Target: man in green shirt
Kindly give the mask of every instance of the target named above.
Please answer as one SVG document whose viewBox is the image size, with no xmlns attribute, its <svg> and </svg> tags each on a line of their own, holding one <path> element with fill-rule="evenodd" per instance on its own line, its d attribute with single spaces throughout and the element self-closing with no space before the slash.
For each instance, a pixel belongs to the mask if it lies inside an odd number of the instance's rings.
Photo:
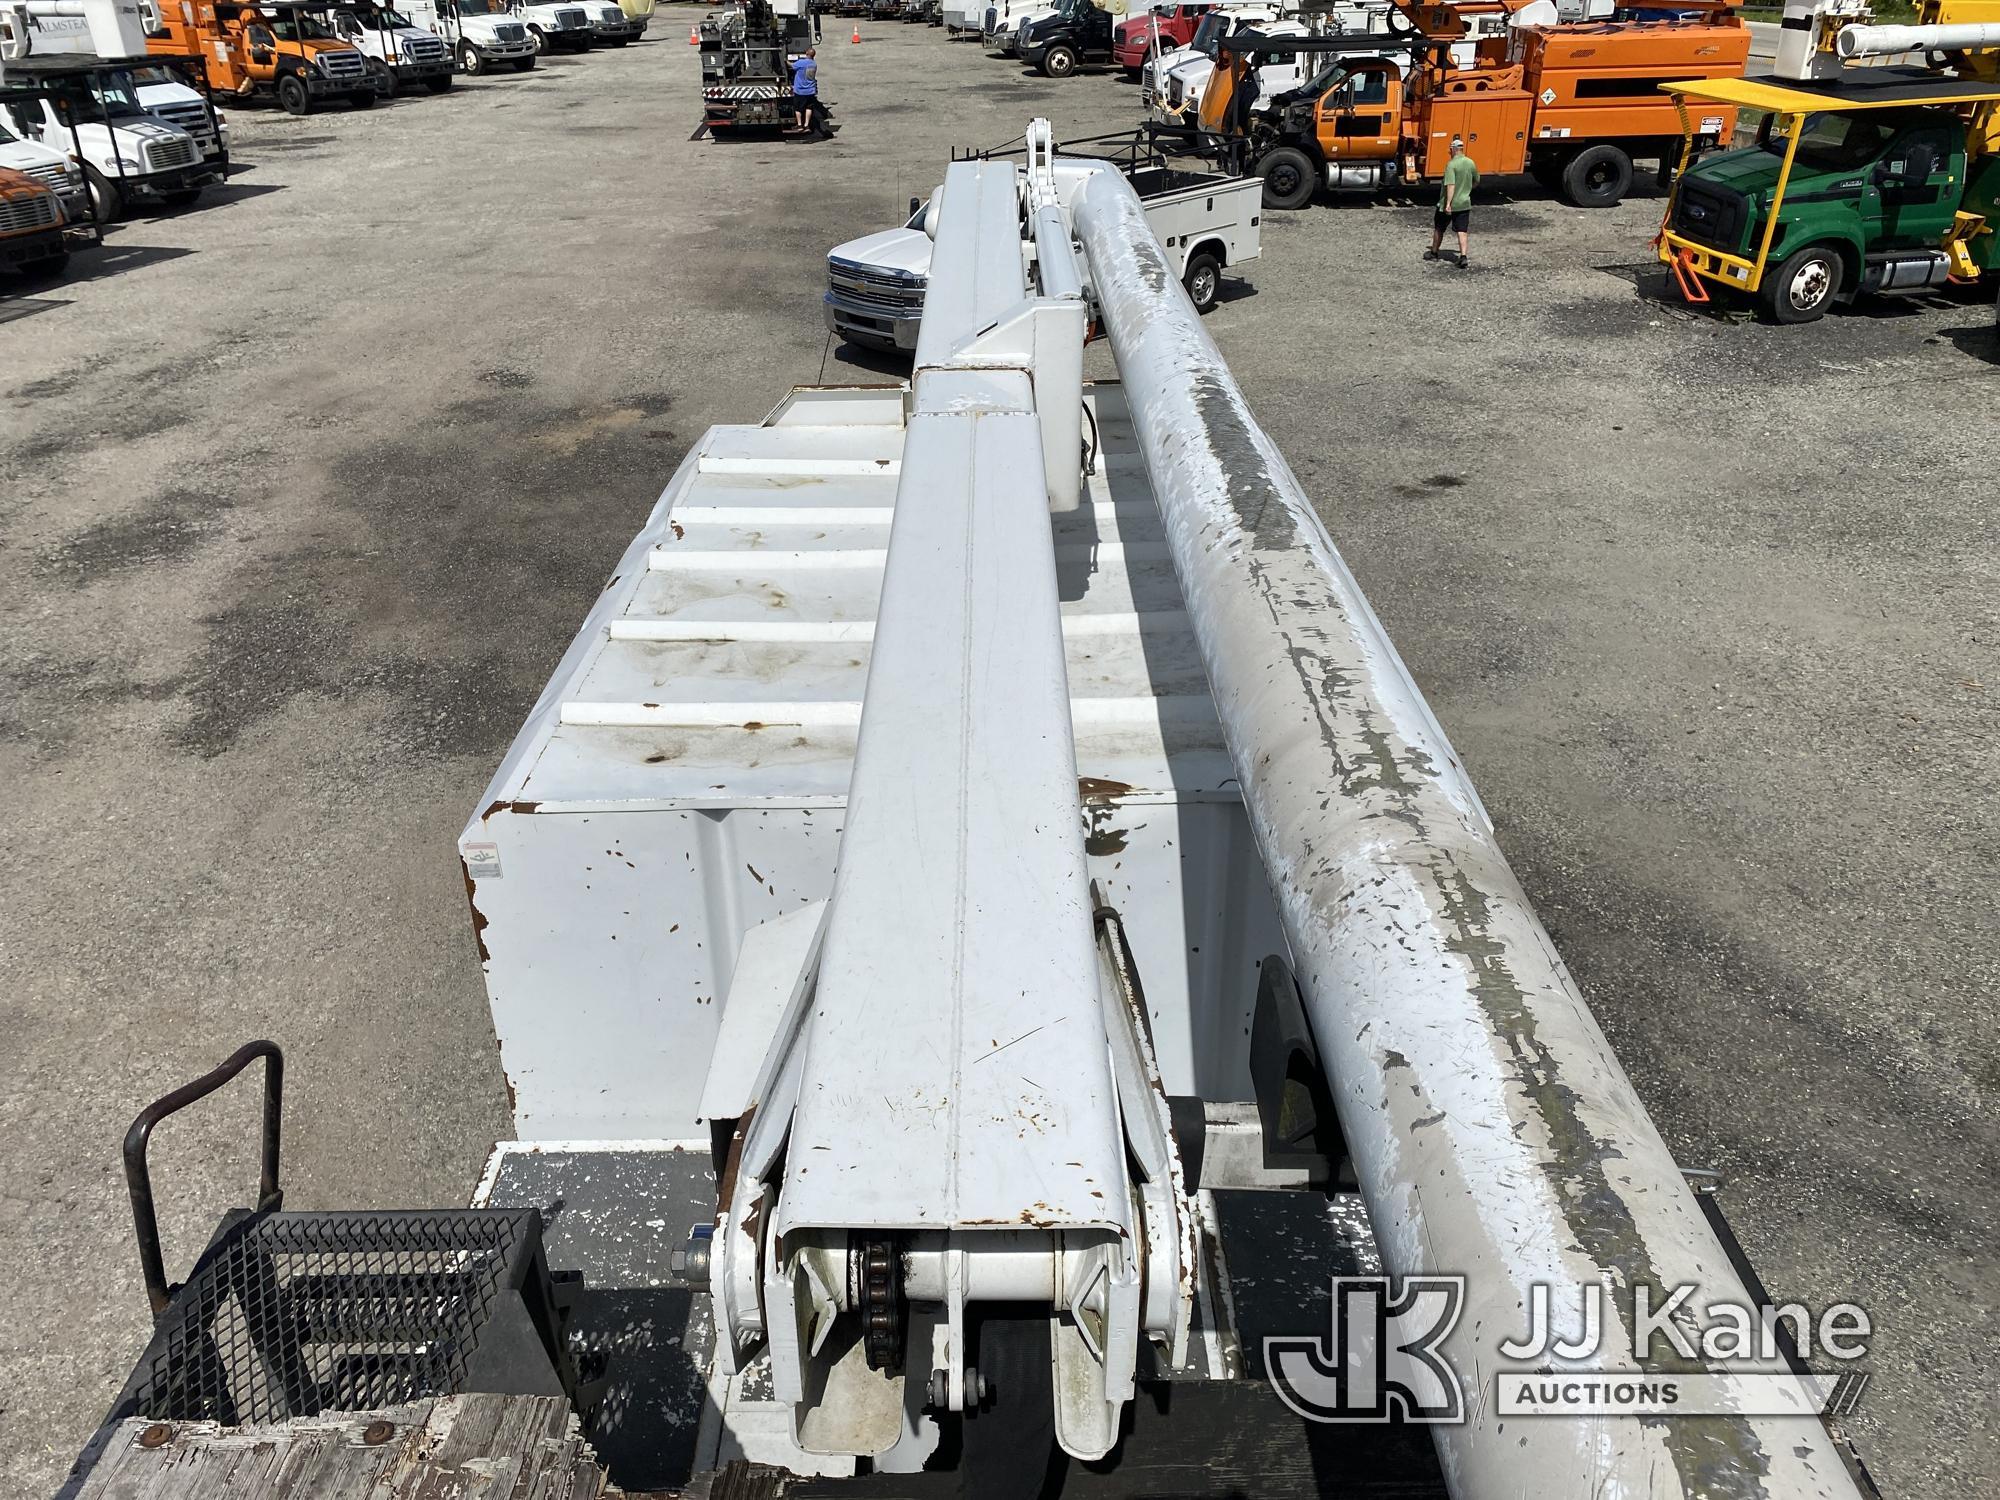
<svg viewBox="0 0 2000 1500">
<path fill-rule="evenodd" d="M 1479 176 L 1475 163 L 1466 155 L 1462 138 L 1453 136 L 1449 148 L 1450 156 L 1442 175 L 1439 199 L 1434 215 L 1432 245 L 1423 257 L 1427 260 L 1452 259 L 1460 270 L 1468 267 L 1468 223 L 1473 189 Z M 1455 233 L 1458 248 L 1455 258 L 1440 249 L 1447 226 Z"/>
</svg>

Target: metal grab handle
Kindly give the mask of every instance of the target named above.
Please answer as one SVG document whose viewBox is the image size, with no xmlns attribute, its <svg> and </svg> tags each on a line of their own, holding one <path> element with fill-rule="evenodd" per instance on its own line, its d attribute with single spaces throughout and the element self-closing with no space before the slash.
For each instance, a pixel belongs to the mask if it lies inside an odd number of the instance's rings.
<svg viewBox="0 0 2000 1500">
<path fill-rule="evenodd" d="M 260 1040 L 242 1046 L 217 1068 L 169 1093 L 140 1112 L 127 1131 L 123 1144 L 124 1169 L 148 1300 L 156 1319 L 167 1310 L 172 1290 L 166 1279 L 147 1158 L 149 1137 L 156 1124 L 221 1088 L 258 1057 L 266 1058 L 261 1175 L 257 1208 L 259 1212 L 281 1208 L 283 1194 L 278 1182 L 281 1115 L 284 1065 L 282 1050 L 272 1041 Z"/>
</svg>

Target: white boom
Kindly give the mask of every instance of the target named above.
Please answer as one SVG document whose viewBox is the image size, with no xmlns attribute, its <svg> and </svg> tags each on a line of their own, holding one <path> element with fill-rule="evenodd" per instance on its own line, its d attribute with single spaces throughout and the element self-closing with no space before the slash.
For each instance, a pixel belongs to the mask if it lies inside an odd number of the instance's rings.
<svg viewBox="0 0 2000 1500">
<path fill-rule="evenodd" d="M 77 41 L 87 39 L 88 51 L 101 58 L 142 57 L 147 53 L 145 19 L 139 0 L 0 0 L 0 60 L 78 51 Z"/>
<path fill-rule="evenodd" d="M 1182 1360 L 1199 1243 L 1144 1019 L 1113 951 L 1094 940 L 1051 518 L 1078 503 L 1083 341 L 1092 301 L 1108 334 L 1226 744 L 1386 1265 L 1393 1273 L 1465 1275 L 1466 1305 L 1444 1350 L 1471 1386 L 1465 1422 L 1435 1428 L 1446 1479 L 1460 1500 L 1633 1496 L 1745 1500 L 1855 1500 L 1856 1486 L 1812 1410 L 1675 1422 L 1548 1417 L 1504 1423 L 1490 1398 L 1502 1338 L 1542 1286 L 1573 1336 L 1588 1288 L 1695 1287 L 1686 1317 L 1750 1298 L 1501 854 L 1466 774 L 1296 480 L 1261 429 L 1182 290 L 1129 182 L 1103 162 L 1057 159 L 1047 122 L 1034 123 L 1024 163 L 955 162 L 945 182 L 832 901 L 786 918 L 742 962 L 797 971 L 747 1022 L 773 1037 L 753 1088 L 703 1102 L 707 1118 L 746 1118 L 730 1154 L 709 1273 L 726 1368 L 765 1348 L 800 1450 L 909 1468 L 921 1455 L 923 1410 L 976 1407 L 984 1385 L 966 1346 L 967 1306 L 994 1300 L 1047 1308 L 1056 1437 L 1070 1454 L 1094 1460 L 1114 1447 L 1142 1340 Z M 1628 1312 L 1614 1295 L 1602 1344 L 1564 1367 L 1607 1372 L 1640 1368 Z M 1770 1372 L 1778 1362 L 1695 1358 L 1693 1373 Z M 727 1011 L 717 1059 L 741 1052 Z M 1296 1390 L 1325 1374 L 1279 1368 Z"/>
</svg>

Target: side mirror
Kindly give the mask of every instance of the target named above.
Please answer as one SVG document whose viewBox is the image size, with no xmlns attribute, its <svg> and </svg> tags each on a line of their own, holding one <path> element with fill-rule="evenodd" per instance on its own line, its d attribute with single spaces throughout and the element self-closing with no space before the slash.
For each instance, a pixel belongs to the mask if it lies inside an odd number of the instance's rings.
<svg viewBox="0 0 2000 1500">
<path fill-rule="evenodd" d="M 914 217 L 921 205 L 922 201 L 917 195 L 911 195 L 909 202 L 909 207 L 908 212 L 911 217 Z"/>
</svg>

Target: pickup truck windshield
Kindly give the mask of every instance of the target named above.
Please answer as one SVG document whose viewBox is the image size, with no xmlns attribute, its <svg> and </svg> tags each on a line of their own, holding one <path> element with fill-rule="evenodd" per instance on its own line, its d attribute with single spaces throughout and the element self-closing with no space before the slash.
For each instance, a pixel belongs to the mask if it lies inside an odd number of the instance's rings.
<svg viewBox="0 0 2000 1500">
<path fill-rule="evenodd" d="M 1821 114 L 1807 117 L 1800 133 L 1796 161 L 1809 167 L 1829 171 L 1851 170 L 1869 162 L 1886 146 L 1895 133 L 1897 122 L 1893 118 L 1864 115 Z M 1760 149 L 1782 157 L 1787 147 L 1788 137 L 1773 130 L 1769 118 L 1757 141 Z"/>
<path fill-rule="evenodd" d="M 286 16 L 270 20 L 267 25 L 279 40 L 294 42 L 304 39 L 313 40 L 339 40 L 332 31 L 314 19 L 303 16 Z"/>
</svg>

